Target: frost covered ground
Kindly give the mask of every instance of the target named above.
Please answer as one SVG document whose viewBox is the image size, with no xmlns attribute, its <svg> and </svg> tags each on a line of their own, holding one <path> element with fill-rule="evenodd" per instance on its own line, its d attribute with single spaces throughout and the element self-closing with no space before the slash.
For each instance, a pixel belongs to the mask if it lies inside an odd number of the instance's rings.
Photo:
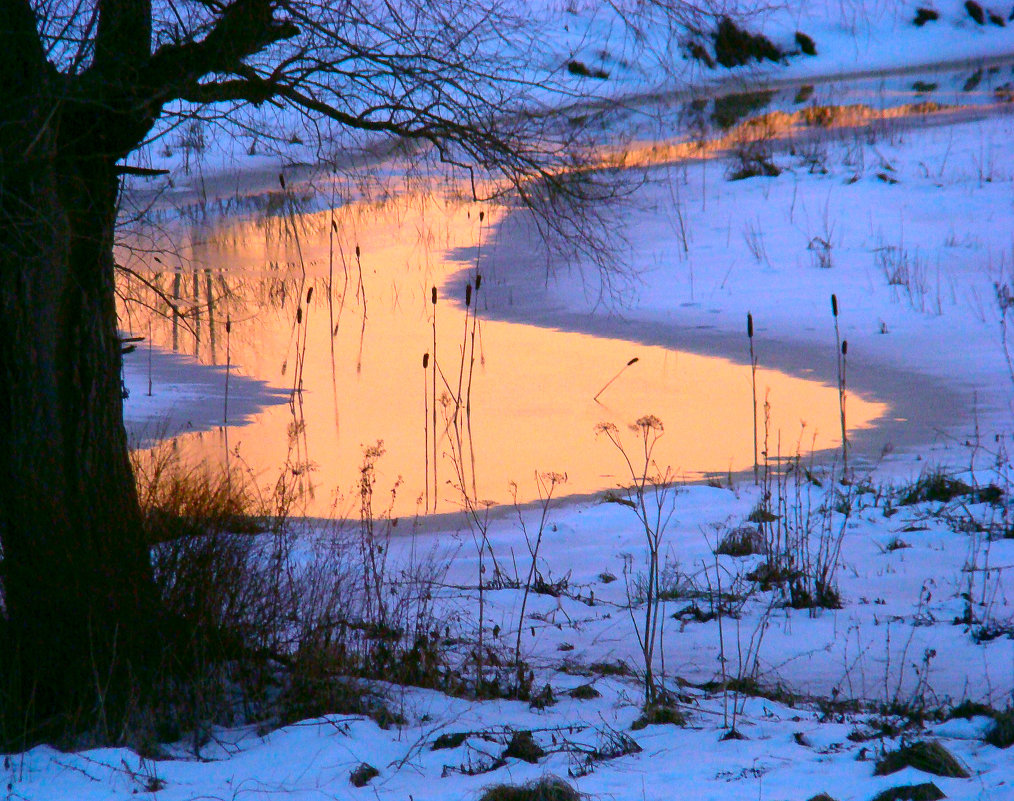
<svg viewBox="0 0 1014 801">
<path fill-rule="evenodd" d="M 167 759 L 149 760 L 123 748 L 62 753 L 46 746 L 5 758 L 0 774 L 5 799 L 331 799 L 475 799 L 488 785 L 559 775 L 593 799 L 808 799 L 823 791 L 839 801 L 866 801 L 887 788 L 933 781 L 950 799 L 1014 799 L 1014 756 L 981 740 L 993 724 L 985 715 L 947 719 L 948 710 L 965 700 L 1007 709 L 1014 700 L 1014 559 L 1007 447 L 1013 382 L 1002 345 L 1003 287 L 1014 281 L 1014 119 L 1001 104 L 946 120 L 943 112 L 860 126 L 808 126 L 800 118 L 780 119 L 762 139 L 763 155 L 781 174 L 728 181 L 736 153 L 652 167 L 624 216 L 635 279 L 618 303 L 600 304 L 591 270 L 559 271 L 548 285 L 534 255 L 527 271 L 489 263 L 491 315 L 746 358 L 745 318 L 752 313 L 759 361 L 798 373 L 834 371 L 833 294 L 837 297 L 841 336 L 849 341 L 848 387 L 894 399 L 893 418 L 919 419 L 923 434 L 912 439 L 903 419 L 891 420 L 856 445 L 850 484 L 836 484 L 835 466 L 813 466 L 816 482 L 770 484 L 768 507 L 751 477 L 736 477 L 731 486 L 689 486 L 662 500 L 673 510 L 661 540 L 662 629 L 654 664 L 687 724 L 630 728 L 641 714 L 641 654 L 635 634 L 644 606 L 628 611 L 647 567 L 644 531 L 629 504 L 614 502 L 550 503 L 537 567 L 547 592 L 530 594 L 522 620 L 523 589 L 496 582 L 483 594 L 483 633 L 495 653 L 512 654 L 518 630 L 535 689 L 549 685 L 554 703 L 538 709 L 520 701 L 476 701 L 413 688 L 386 687 L 388 703 L 406 722 L 383 729 L 364 716 L 330 715 L 262 734 L 251 727 L 215 730 L 196 755 L 188 741 L 166 746 Z M 761 70 L 786 81 L 952 60 L 972 62 L 1014 52 L 1011 27 L 975 24 L 957 1 L 938 3 L 941 20 L 916 29 L 914 3 L 801 3 L 757 18 L 759 27 L 788 48 L 797 29 L 815 38 L 819 55 Z M 833 578 L 842 602 L 838 609 L 792 609 L 784 584 L 766 588 L 746 576 L 765 562 L 763 555 L 715 555 L 720 541 L 766 507 L 779 515 L 798 553 L 818 563 L 821 545 L 842 543 Z M 475 641 L 478 609 L 475 528 L 461 523 L 390 540 L 392 565 L 408 564 L 424 553 L 448 566 L 437 604 L 464 640 Z M 654 81 L 651 65 L 607 49 L 616 20 L 578 4 L 578 13 L 560 15 L 560 53 L 611 72 L 601 91 L 618 94 L 654 90 L 680 75 Z M 540 530 L 540 508 L 498 515 L 488 530 L 488 552 L 506 575 L 524 582 L 530 558 L 523 538 Z M 972 778 L 941 778 L 910 768 L 886 777 L 873 774 L 880 753 L 915 740 L 938 740 L 966 767 Z M 968 485 L 948 500 L 926 500 L 916 482 L 942 468 Z M 534 763 L 500 756 L 513 736 L 527 730 L 546 753 Z M 128 374 L 128 415 L 157 417 L 164 409 L 146 408 L 143 369 Z M 352 788 L 349 773 L 365 761 L 380 771 L 365 788 Z M 190 380 L 177 397 L 181 408 L 201 389 Z M 451 747 L 433 750 L 439 736 L 457 733 Z M 768 545 L 780 525 L 766 522 Z M 745 739 L 721 739 L 734 727 Z"/>
</svg>

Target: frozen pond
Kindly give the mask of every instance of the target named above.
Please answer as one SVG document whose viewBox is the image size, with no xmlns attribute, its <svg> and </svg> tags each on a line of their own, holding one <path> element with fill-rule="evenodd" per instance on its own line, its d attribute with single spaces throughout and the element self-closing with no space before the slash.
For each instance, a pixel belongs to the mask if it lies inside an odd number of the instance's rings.
<svg viewBox="0 0 1014 801">
<path fill-rule="evenodd" d="M 187 354 L 203 364 L 226 365 L 236 393 L 242 376 L 282 391 L 247 423 L 184 434 L 178 443 L 193 458 L 247 465 L 265 486 L 286 471 L 305 490 L 308 514 L 358 515 L 364 451 L 382 441 L 385 454 L 376 461 L 375 513 L 393 504 L 394 515 L 458 511 L 468 498 L 501 503 L 523 501 L 537 497 L 536 471 L 566 473 L 566 494 L 589 494 L 630 480 L 619 453 L 594 429 L 602 422 L 621 428 L 650 413 L 666 426 L 653 457 L 687 479 L 751 469 L 754 461 L 750 366 L 663 347 L 486 318 L 482 283 L 466 308 L 462 284 L 475 281 L 476 253 L 488 286 L 515 267 L 512 262 L 524 249 L 507 234 L 496 236 L 498 210 L 487 208 L 480 223 L 477 206 L 410 194 L 395 201 L 349 204 L 334 212 L 260 214 L 256 220 L 228 220 L 173 233 L 174 247 L 160 252 L 161 270 L 147 276 L 181 311 L 174 317 L 166 302 L 150 295 L 122 316 L 132 334 L 151 335 L 157 348 Z M 760 401 L 770 400 L 769 445 L 773 456 L 840 447 L 838 391 L 827 383 L 760 368 L 757 379 Z M 849 427 L 854 430 L 870 426 L 887 408 L 854 395 L 848 399 Z M 436 319 L 436 425 L 434 430 L 434 311 Z M 228 415 L 220 390 L 221 419 Z"/>
<path fill-rule="evenodd" d="M 555 309 L 541 307 L 545 259 L 537 244 L 498 207 L 464 202 L 445 189 L 407 190 L 379 201 L 327 202 L 327 190 L 230 189 L 221 183 L 201 187 L 202 202 L 133 238 L 134 252 L 121 258 L 138 276 L 123 287 L 136 302 L 121 304 L 122 325 L 131 335 L 149 337 L 158 351 L 186 355 L 165 373 L 201 363 L 200 394 L 186 414 L 173 414 L 178 445 L 190 458 L 247 469 L 266 487 L 282 476 L 303 493 L 305 514 L 358 516 L 365 454 L 370 451 L 373 513 L 389 510 L 397 516 L 458 511 L 469 504 L 524 502 L 538 497 L 537 472 L 567 474 L 566 494 L 587 494 L 631 480 L 622 456 L 595 429 L 604 422 L 623 430 L 644 415 L 655 415 L 666 427 L 653 455 L 656 465 L 688 480 L 749 470 L 754 462 L 753 406 L 746 340 L 624 330 L 621 307 L 596 321 L 555 318 Z M 912 114 L 911 107 L 933 102 L 966 114 L 1004 100 L 1012 78 L 1009 64 L 940 73 L 772 87 L 763 91 L 706 98 L 642 101 L 612 115 L 611 129 L 624 132 L 631 164 L 715 156 L 698 136 L 710 137 L 719 149 L 735 146 L 737 120 L 761 114 L 772 137 L 808 136 L 818 128 L 840 137 L 875 114 Z M 762 367 L 757 374 L 759 449 L 764 450 L 764 399 L 769 400 L 768 447 L 772 458 L 841 448 L 834 357 L 811 350 L 765 360 L 788 368 L 788 373 Z M 850 391 L 847 404 L 849 432 L 904 425 L 912 412 Z M 864 382 L 886 399 L 893 378 Z M 823 108 L 836 99 L 838 111 L 793 115 L 794 111 Z M 915 427 L 900 439 L 923 436 Z M 226 377 L 234 384 L 227 404 Z"/>
</svg>

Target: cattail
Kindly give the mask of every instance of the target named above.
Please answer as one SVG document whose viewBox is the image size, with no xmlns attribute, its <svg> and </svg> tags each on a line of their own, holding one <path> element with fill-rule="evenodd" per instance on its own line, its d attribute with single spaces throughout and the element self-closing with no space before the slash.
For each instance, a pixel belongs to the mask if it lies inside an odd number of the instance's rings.
<svg viewBox="0 0 1014 801">
<path fill-rule="evenodd" d="M 481 210 L 479 213 L 479 219 L 481 223 L 484 219 L 484 211 Z"/>
<path fill-rule="evenodd" d="M 472 288 L 471 284 L 466 284 L 465 293 L 465 302 L 466 308 L 470 306 L 471 302 L 472 294 Z"/>
<path fill-rule="evenodd" d="M 836 318 L 838 317 L 838 303 L 837 299 L 836 294 L 832 293 L 831 298 L 831 304 L 833 316 Z"/>
<path fill-rule="evenodd" d="M 631 366 L 639 361 L 639 357 L 633 357 L 605 384 L 593 398 L 593 401 L 597 401 L 598 397 L 616 380 L 617 380 L 624 371 Z"/>
<path fill-rule="evenodd" d="M 311 286 L 307 291 L 306 299 L 306 303 L 309 304 L 311 300 L 313 292 L 313 287 Z"/>
<path fill-rule="evenodd" d="M 846 356 L 848 351 L 848 344 L 847 340 L 843 340 L 842 343 L 841 348 L 841 352 L 843 356 Z"/>
<path fill-rule="evenodd" d="M 355 248 L 355 254 L 357 259 L 360 258 L 361 253 L 360 248 L 361 247 L 357 244 Z"/>
<path fill-rule="evenodd" d="M 332 216 L 331 224 L 332 230 L 337 234 L 338 230 L 337 224 L 334 218 Z"/>
<path fill-rule="evenodd" d="M 480 289 L 482 278 L 481 274 L 476 273 L 475 280 L 475 288 L 477 292 Z"/>
<path fill-rule="evenodd" d="M 759 482 L 758 434 L 758 418 L 757 413 L 758 409 L 756 383 L 756 376 L 757 360 L 755 355 L 753 342 L 754 330 L 752 313 L 748 312 L 747 317 L 747 331 L 749 342 L 749 350 L 751 370 L 752 401 L 753 411 L 753 433 L 754 473 L 755 487 Z"/>
<path fill-rule="evenodd" d="M 303 315 L 301 307 L 297 307 L 296 316 L 296 321 L 297 325 L 301 324 Z"/>
<path fill-rule="evenodd" d="M 225 384 L 223 408 L 223 425 L 228 425 L 228 407 L 229 385 L 229 380 L 231 365 L 231 316 L 227 316 L 225 328 L 227 336 L 226 343 L 226 363 Z M 227 458 L 228 460 L 228 450 L 226 450 Z"/>
<path fill-rule="evenodd" d="M 437 397 L 436 393 L 437 385 L 437 322 L 436 317 L 437 289 L 435 285 L 431 287 L 431 302 L 433 306 L 432 325 L 432 345 L 433 365 L 431 373 L 431 392 L 432 402 L 431 406 L 432 432 L 430 443 L 432 447 L 432 469 L 433 477 L 432 510 L 436 513 L 439 495 L 438 486 L 437 431 Z M 429 485 L 427 479 L 427 490 Z"/>
<path fill-rule="evenodd" d="M 425 499 L 425 509 L 428 514 L 430 507 L 429 474 L 429 413 L 427 393 L 427 371 L 430 355 L 427 351 L 422 358 L 422 365 L 424 372 L 423 380 L 424 398 L 424 477 Z M 434 438 L 436 430 L 434 425 Z M 434 510 L 435 508 L 435 496 L 434 498 Z"/>
<path fill-rule="evenodd" d="M 285 180 L 284 175 L 285 174 L 279 173 L 278 177 L 280 185 L 283 190 L 286 189 L 286 184 Z"/>
</svg>

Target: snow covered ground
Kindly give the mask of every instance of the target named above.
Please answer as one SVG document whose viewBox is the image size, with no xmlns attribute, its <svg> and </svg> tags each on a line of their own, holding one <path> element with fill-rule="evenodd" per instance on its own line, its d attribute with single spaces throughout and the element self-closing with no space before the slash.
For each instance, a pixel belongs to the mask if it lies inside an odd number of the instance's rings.
<svg viewBox="0 0 1014 801">
<path fill-rule="evenodd" d="M 766 506 L 762 491 L 747 477 L 721 487 L 691 486 L 666 499 L 674 513 L 661 536 L 662 629 L 655 664 L 688 724 L 630 729 L 641 713 L 640 651 L 628 600 L 648 566 L 644 531 L 629 504 L 598 501 L 550 505 L 537 570 L 557 594 L 531 594 L 522 620 L 523 590 L 496 584 L 483 594 L 484 635 L 497 653 L 512 653 L 518 633 L 537 688 L 548 684 L 557 703 L 538 709 L 518 701 L 475 701 L 426 690 L 390 686 L 387 700 L 407 722 L 384 730 L 364 716 L 330 715 L 261 734 L 251 727 L 215 730 L 197 757 L 185 742 L 166 746 L 169 758 L 155 761 L 121 748 L 62 753 L 46 746 L 5 758 L 0 774 L 5 799 L 312 799 L 347 798 L 476 799 L 490 784 L 562 775 L 587 797 L 617 799 L 807 799 L 824 791 L 839 801 L 867 801 L 886 788 L 932 781 L 951 799 L 1014 799 L 1013 753 L 982 742 L 989 718 L 942 720 L 947 709 L 966 699 L 1006 708 L 1014 701 L 1014 558 L 1007 449 L 1013 384 L 1002 344 L 1003 286 L 1014 284 L 1014 118 L 1000 101 L 994 109 L 944 121 L 930 114 L 854 128 L 783 121 L 761 143 L 763 160 L 781 170 L 779 176 L 726 180 L 742 163 L 728 153 L 689 162 L 651 165 L 624 218 L 634 279 L 618 303 L 598 304 L 593 270 L 560 270 L 547 285 L 534 259 L 527 270 L 488 264 L 490 314 L 744 358 L 746 314 L 753 314 L 759 361 L 800 373 L 833 373 L 835 348 L 830 296 L 836 295 L 841 336 L 848 340 L 848 387 L 902 396 L 892 415 L 919 418 L 937 437 L 911 439 L 902 419 L 856 445 L 851 484 L 837 485 L 827 466 L 813 468 L 821 483 L 774 485 L 769 505 L 812 559 L 842 539 L 833 579 L 842 599 L 839 609 L 794 609 L 778 585 L 765 589 L 747 577 L 765 557 L 716 555 L 718 542 Z M 788 48 L 797 29 L 816 40 L 818 56 L 741 72 L 786 81 L 952 60 L 969 62 L 1014 52 L 1013 26 L 975 24 L 960 2 L 937 2 L 940 20 L 914 27 L 915 3 L 799 3 L 756 18 L 758 27 Z M 434 552 L 449 565 L 438 601 L 460 635 L 475 640 L 478 606 L 475 528 L 461 522 L 390 541 L 395 564 Z M 679 74 L 654 81 L 650 63 L 601 53 L 617 26 L 596 3 L 557 16 L 559 53 L 608 70 L 604 93 L 653 91 Z M 889 776 L 874 776 L 875 759 L 904 740 L 937 740 L 965 765 L 972 778 L 941 778 L 910 768 Z M 521 529 L 539 531 L 539 508 L 498 516 L 488 530 L 489 550 L 507 575 L 524 579 L 530 561 Z M 917 479 L 939 468 L 958 471 L 970 490 L 945 501 L 906 499 Z M 529 731 L 547 754 L 533 764 L 512 757 L 489 771 L 517 731 Z M 128 414 L 138 418 L 163 411 L 145 408 L 144 374 L 128 374 Z M 349 774 L 364 761 L 380 770 L 366 788 L 352 788 Z M 764 692 L 748 696 L 716 685 L 724 676 Z M 438 735 L 466 734 L 451 748 L 433 750 Z M 590 683 L 598 697 L 572 698 L 568 691 Z M 733 727 L 746 739 L 721 739 Z M 1004 495 L 976 492 L 994 484 Z M 616 675 L 619 661 L 634 675 Z"/>
</svg>

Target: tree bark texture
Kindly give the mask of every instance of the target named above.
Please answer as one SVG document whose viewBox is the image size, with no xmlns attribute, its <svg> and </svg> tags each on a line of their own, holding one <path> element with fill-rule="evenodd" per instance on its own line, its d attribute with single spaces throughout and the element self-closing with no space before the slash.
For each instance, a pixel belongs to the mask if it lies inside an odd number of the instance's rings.
<svg viewBox="0 0 1014 801">
<path fill-rule="evenodd" d="M 1 711 L 8 734 L 27 721 L 51 722 L 71 716 L 97 723 L 113 738 L 155 657 L 151 634 L 155 613 L 155 592 L 128 453 L 120 390 L 121 355 L 116 323 L 112 245 L 117 203 L 116 153 L 109 151 L 98 113 L 81 113 L 66 101 L 66 80 L 48 66 L 30 24 L 13 9 L 0 56 L 0 75 L 13 76 L 0 103 L 0 537 L 5 625 Z"/>
</svg>

